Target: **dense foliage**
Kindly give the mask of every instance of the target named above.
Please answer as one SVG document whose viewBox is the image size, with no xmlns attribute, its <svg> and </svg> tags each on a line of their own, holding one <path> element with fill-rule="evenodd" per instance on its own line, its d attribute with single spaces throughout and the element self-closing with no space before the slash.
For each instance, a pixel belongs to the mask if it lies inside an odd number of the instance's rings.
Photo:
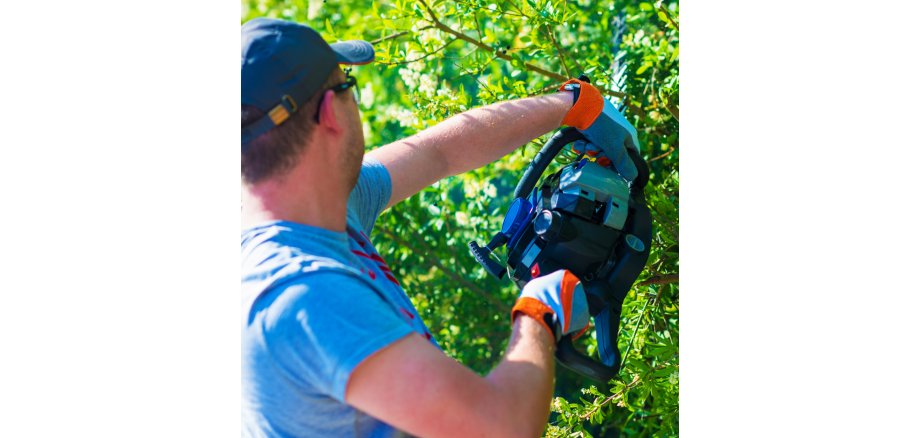
<svg viewBox="0 0 920 438">
<path fill-rule="evenodd" d="M 358 38 L 374 42 L 379 62 L 354 69 L 359 81 L 365 133 L 369 149 L 401 138 L 467 109 L 504 100 L 549 92 L 566 79 L 586 72 L 613 102 L 625 101 L 625 114 L 638 129 L 643 154 L 653 170 L 647 194 L 655 221 L 654 240 L 648 266 L 625 301 L 619 343 L 627 358 L 619 377 L 609 382 L 592 382 L 560 369 L 547 436 L 676 436 L 678 419 L 678 84 L 678 2 L 524 0 L 520 1 L 476 0 L 397 0 L 386 4 L 363 0 L 243 0 L 242 21 L 262 15 L 309 23 L 329 41 Z M 466 242 L 487 239 L 499 226 L 522 168 L 549 136 L 522 146 L 520 151 L 478 170 L 443 180 L 384 213 L 378 221 L 373 238 L 379 251 L 391 266 L 446 353 L 480 373 L 486 373 L 500 358 L 509 334 L 509 310 L 518 292 L 510 282 L 489 278 L 468 253 Z M 586 335 L 583 347 L 593 353 L 594 341 Z M 573 156 L 562 156 L 558 160 L 560 165 Z"/>
</svg>

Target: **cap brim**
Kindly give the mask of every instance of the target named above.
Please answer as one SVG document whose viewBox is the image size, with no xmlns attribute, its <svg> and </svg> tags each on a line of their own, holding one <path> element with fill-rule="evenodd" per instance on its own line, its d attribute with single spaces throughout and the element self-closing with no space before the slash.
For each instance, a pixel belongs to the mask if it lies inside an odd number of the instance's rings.
<svg viewBox="0 0 920 438">
<path fill-rule="evenodd" d="M 370 43 L 360 40 L 350 40 L 331 44 L 329 45 L 335 53 L 338 64 L 359 65 L 368 64 L 374 60 L 375 55 L 373 47 Z"/>
</svg>

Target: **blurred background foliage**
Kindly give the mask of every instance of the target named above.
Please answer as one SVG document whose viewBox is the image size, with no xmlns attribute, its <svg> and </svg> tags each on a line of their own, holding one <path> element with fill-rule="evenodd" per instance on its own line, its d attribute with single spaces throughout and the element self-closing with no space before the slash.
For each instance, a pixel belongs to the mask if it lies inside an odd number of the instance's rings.
<svg viewBox="0 0 920 438">
<path fill-rule="evenodd" d="M 624 113 L 638 130 L 642 153 L 653 171 L 646 193 L 656 222 L 650 261 L 624 303 L 619 345 L 626 358 L 619 377 L 609 382 L 593 382 L 559 368 L 553 409 L 546 436 L 675 436 L 678 429 L 678 109 L 679 11 L 677 2 L 520 0 L 516 1 L 476 0 L 400 0 L 384 3 L 362 0 L 242 0 L 242 22 L 261 16 L 294 20 L 315 27 L 327 41 L 363 39 L 374 43 L 378 62 L 353 69 L 360 86 L 362 116 L 368 150 L 400 139 L 467 109 L 500 101 L 552 92 L 562 81 L 585 72 L 614 104 L 625 104 Z M 548 135 L 535 140 L 495 163 L 439 182 L 380 215 L 371 239 L 398 277 L 446 354 L 484 375 L 501 358 L 510 330 L 509 311 L 519 291 L 509 282 L 490 278 L 469 254 L 466 245 L 471 240 L 486 241 L 499 227 L 522 169 L 547 139 Z M 592 353 L 596 346 L 592 337 L 584 336 L 581 347 Z M 574 155 L 560 154 L 558 166 L 572 160 Z"/>
</svg>

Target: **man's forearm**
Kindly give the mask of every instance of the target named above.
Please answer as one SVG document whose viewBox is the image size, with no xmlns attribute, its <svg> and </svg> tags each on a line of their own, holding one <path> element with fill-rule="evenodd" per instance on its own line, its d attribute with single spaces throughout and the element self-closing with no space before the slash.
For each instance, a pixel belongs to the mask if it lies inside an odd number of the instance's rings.
<svg viewBox="0 0 920 438">
<path fill-rule="evenodd" d="M 554 364 L 553 353 L 554 342 L 547 330 L 535 320 L 523 314 L 515 320 L 513 331 L 505 357 L 487 376 L 487 380 L 495 386 L 496 392 L 502 396 L 502 403 L 513 419 L 513 423 L 522 428 L 523 436 L 541 436 L 549 415 L 550 403 L 553 391 Z"/>
<path fill-rule="evenodd" d="M 531 140 L 559 127 L 564 116 L 571 109 L 573 96 L 571 92 L 562 92 L 552 94 L 498 103 L 468 111 L 450 118 L 439 124 L 421 133 L 432 146 L 437 148 L 444 157 L 447 166 L 446 175 L 454 175 L 481 167 L 502 157 Z"/>
<path fill-rule="evenodd" d="M 443 178 L 481 167 L 504 156 L 531 140 L 559 127 L 566 113 L 571 109 L 573 96 L 572 92 L 560 92 L 553 94 L 502 102 L 470 110 L 452 117 L 434 126 L 407 138 L 374 150 L 368 155 L 378 160 L 387 168 L 391 176 L 392 192 L 388 207 L 414 194 L 425 187 Z"/>
</svg>

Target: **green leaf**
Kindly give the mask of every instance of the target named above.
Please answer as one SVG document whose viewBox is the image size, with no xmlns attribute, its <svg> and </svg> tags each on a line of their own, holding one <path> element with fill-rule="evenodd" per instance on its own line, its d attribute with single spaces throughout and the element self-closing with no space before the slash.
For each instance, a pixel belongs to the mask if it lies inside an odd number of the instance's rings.
<svg viewBox="0 0 920 438">
<path fill-rule="evenodd" d="M 658 17 L 661 22 L 666 23 L 668 27 L 673 27 L 673 26 L 665 13 L 661 11 L 658 11 L 657 14 Z"/>
<path fill-rule="evenodd" d="M 636 72 L 637 75 L 640 75 L 650 68 L 653 65 L 650 63 L 646 63 L 639 67 L 639 68 Z"/>
</svg>

